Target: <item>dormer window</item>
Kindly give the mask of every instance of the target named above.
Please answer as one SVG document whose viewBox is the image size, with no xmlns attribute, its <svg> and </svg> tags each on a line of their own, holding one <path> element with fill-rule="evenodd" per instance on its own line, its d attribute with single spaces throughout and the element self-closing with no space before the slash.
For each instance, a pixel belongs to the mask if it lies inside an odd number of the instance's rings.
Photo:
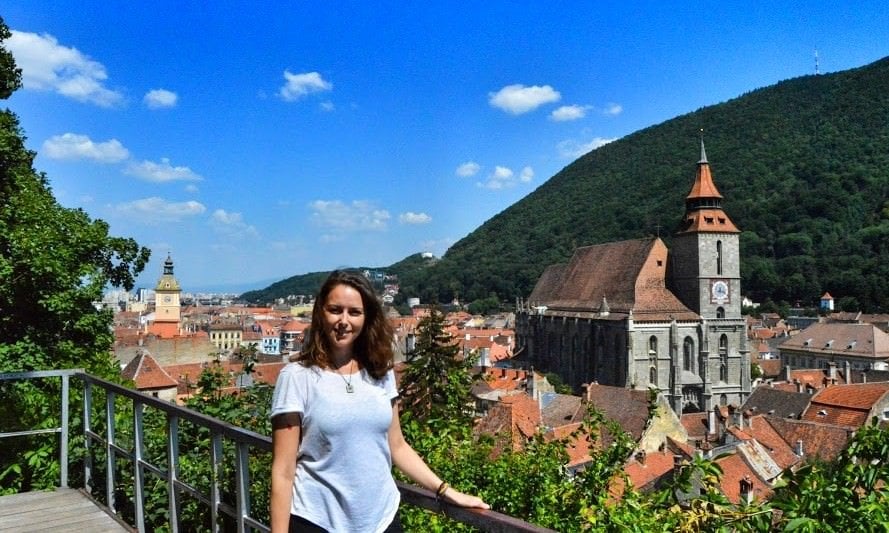
<svg viewBox="0 0 889 533">
<path fill-rule="evenodd" d="M 831 348 L 834 341 L 835 340 L 831 339 L 825 344 L 825 348 Z"/>
<path fill-rule="evenodd" d="M 813 340 L 813 339 L 810 338 L 805 341 L 804 341 L 803 345 L 806 346 L 810 346 Z"/>
<path fill-rule="evenodd" d="M 714 218 L 712 217 L 704 217 L 707 224 L 713 224 L 714 222 Z"/>
<path fill-rule="evenodd" d="M 857 341 L 853 340 L 846 346 L 846 349 L 850 350 L 855 348 Z"/>
</svg>

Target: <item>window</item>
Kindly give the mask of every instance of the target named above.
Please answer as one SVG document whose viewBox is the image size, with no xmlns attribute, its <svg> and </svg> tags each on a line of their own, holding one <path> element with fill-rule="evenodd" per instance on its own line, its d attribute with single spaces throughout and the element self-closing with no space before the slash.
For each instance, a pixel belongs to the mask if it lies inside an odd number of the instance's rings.
<svg viewBox="0 0 889 533">
<path fill-rule="evenodd" d="M 657 376 L 658 373 L 657 368 L 658 363 L 657 362 L 658 357 L 657 350 L 657 337 L 652 335 L 649 339 L 649 357 L 650 371 L 649 384 L 653 385 L 657 385 L 658 381 Z"/>
<path fill-rule="evenodd" d="M 683 348 L 683 364 L 684 370 L 689 371 L 693 371 L 694 365 L 693 366 L 694 356 L 694 343 L 691 337 L 686 337 L 684 341 Z"/>
<path fill-rule="evenodd" d="M 716 245 L 716 249 L 717 275 L 723 275 L 723 257 L 722 242 L 717 240 Z"/>
<path fill-rule="evenodd" d="M 728 382 L 728 340 L 727 335 L 724 334 L 720 336 L 719 343 L 720 371 L 720 380 L 724 382 Z"/>
<path fill-rule="evenodd" d="M 716 318 L 720 319 L 725 318 L 725 311 L 723 307 L 718 307 L 716 310 Z"/>
</svg>

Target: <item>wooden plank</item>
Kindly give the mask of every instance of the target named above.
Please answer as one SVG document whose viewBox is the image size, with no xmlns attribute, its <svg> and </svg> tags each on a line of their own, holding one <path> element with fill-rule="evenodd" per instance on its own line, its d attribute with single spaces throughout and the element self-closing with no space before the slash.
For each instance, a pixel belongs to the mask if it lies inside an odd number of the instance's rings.
<svg viewBox="0 0 889 533">
<path fill-rule="evenodd" d="M 50 492 L 29 492 L 0 497 L 0 532 L 13 531 L 20 532 L 35 531 L 43 532 L 68 531 L 123 532 L 132 531 L 118 522 L 82 493 L 73 489 L 60 488 Z"/>
</svg>

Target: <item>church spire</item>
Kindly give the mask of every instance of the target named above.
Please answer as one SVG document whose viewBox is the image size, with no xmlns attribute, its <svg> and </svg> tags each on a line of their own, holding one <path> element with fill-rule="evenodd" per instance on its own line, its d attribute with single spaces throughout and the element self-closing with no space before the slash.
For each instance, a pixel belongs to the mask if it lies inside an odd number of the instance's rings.
<svg viewBox="0 0 889 533">
<path fill-rule="evenodd" d="M 713 180 L 710 167 L 706 153 L 702 133 L 700 142 L 701 156 L 697 164 L 695 181 L 686 199 L 686 213 L 679 233 L 700 231 L 737 233 L 739 231 L 722 209 L 722 203 L 723 197 L 718 190 Z"/>
</svg>

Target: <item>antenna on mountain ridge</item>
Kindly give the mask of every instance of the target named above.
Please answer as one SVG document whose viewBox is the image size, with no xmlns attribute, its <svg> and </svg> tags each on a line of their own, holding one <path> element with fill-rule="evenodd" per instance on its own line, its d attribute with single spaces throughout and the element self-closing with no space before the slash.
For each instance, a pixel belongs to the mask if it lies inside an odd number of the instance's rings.
<svg viewBox="0 0 889 533">
<path fill-rule="evenodd" d="M 820 74 L 819 69 L 819 59 L 817 47 L 814 51 L 815 69 L 815 75 L 819 75 Z"/>
</svg>

